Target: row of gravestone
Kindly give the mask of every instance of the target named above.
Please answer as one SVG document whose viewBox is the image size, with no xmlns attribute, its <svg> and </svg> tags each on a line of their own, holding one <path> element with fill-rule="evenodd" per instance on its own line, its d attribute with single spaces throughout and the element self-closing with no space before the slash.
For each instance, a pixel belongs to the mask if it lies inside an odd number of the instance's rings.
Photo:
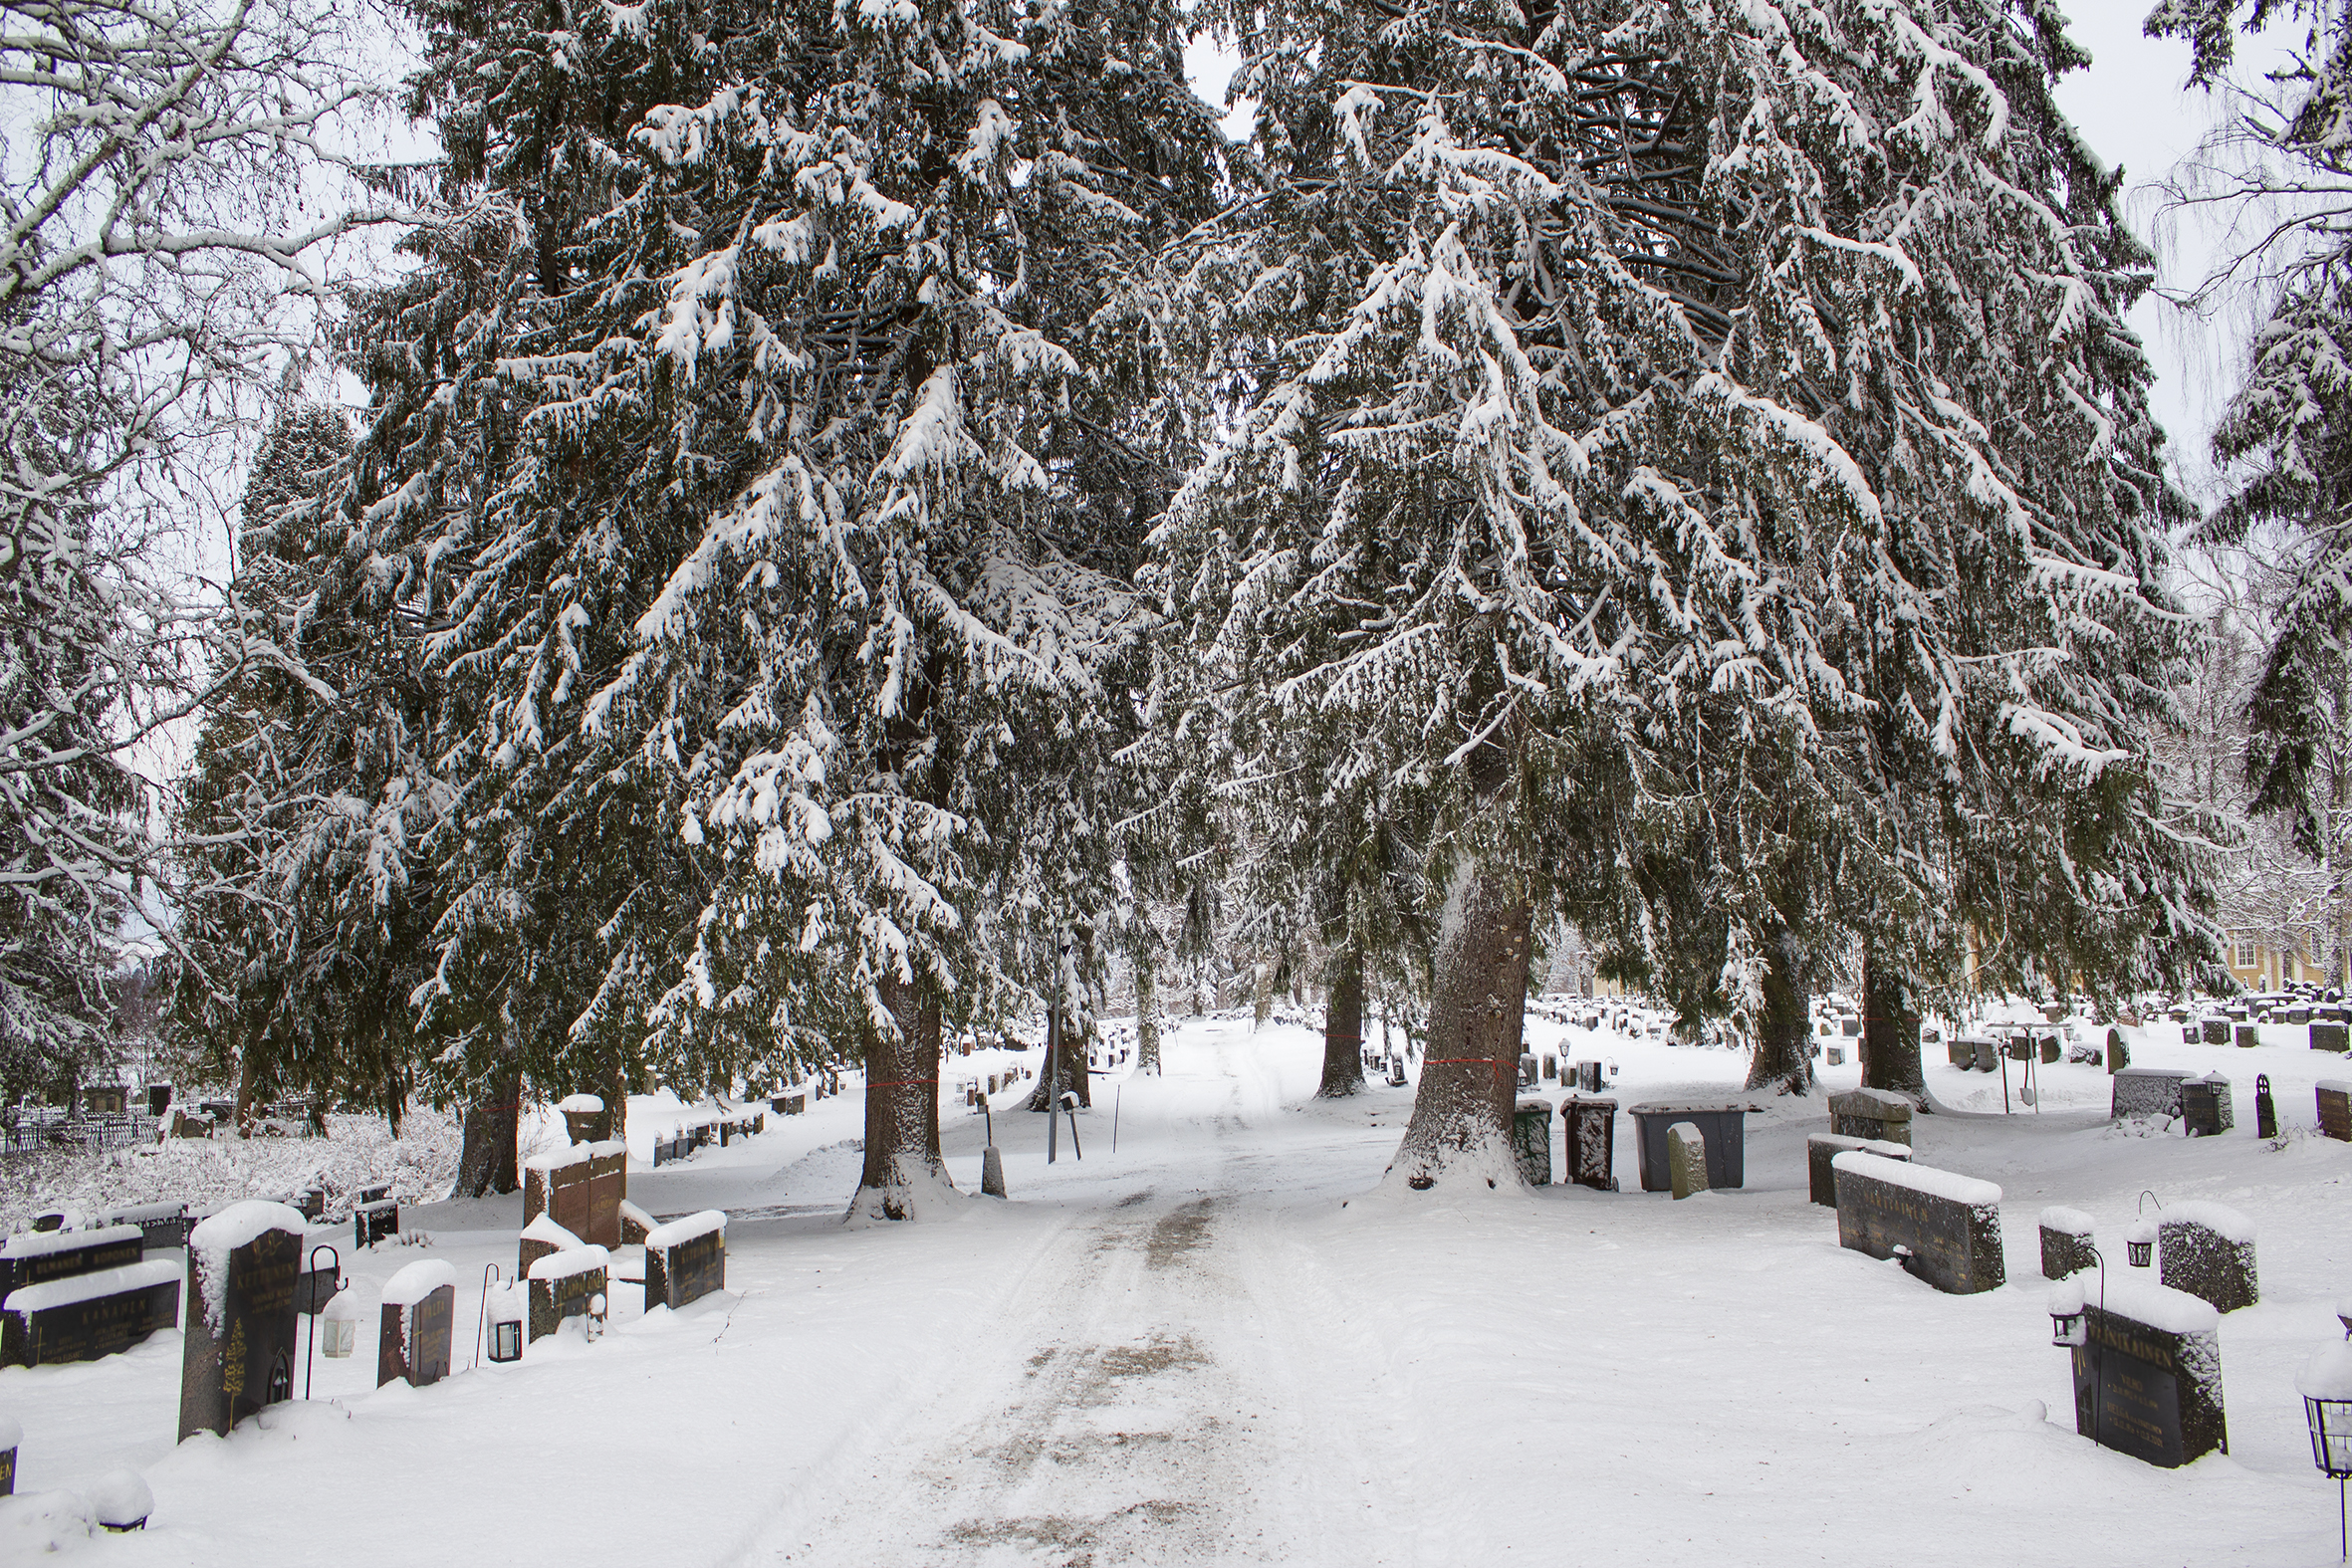
<svg viewBox="0 0 2352 1568">
<path fill-rule="evenodd" d="M 2235 1128 L 2232 1082 L 2217 1071 L 2199 1075 L 2173 1068 L 2129 1068 L 2115 1075 L 2111 1100 L 2111 1116 L 2119 1120 L 2129 1117 L 2180 1118 L 2189 1136 L 2218 1136 Z M 2319 1133 L 2326 1138 L 2352 1142 L 2352 1082 L 2325 1078 L 2315 1083 L 2315 1106 Z M 2277 1114 L 2270 1098 L 2267 1074 L 2256 1077 L 2256 1134 L 2262 1137 L 2277 1137 Z"/>
<path fill-rule="evenodd" d="M 655 1167 L 688 1159 L 695 1151 L 715 1141 L 724 1149 L 736 1136 L 750 1136 L 765 1131 L 766 1112 L 742 1112 L 734 1115 L 710 1117 L 678 1128 L 667 1139 L 657 1139 L 652 1146 L 651 1164 Z"/>
</svg>

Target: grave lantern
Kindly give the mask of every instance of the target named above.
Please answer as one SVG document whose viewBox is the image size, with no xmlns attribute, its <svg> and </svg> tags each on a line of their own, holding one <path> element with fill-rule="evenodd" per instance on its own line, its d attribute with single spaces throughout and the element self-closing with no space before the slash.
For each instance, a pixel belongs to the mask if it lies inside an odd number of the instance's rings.
<svg viewBox="0 0 2352 1568">
<path fill-rule="evenodd" d="M 2296 1387 L 2304 1402 L 2315 1466 L 2339 1482 L 2339 1537 L 2341 1554 L 2352 1560 L 2352 1530 L 2347 1530 L 2345 1490 L 2347 1480 L 2352 1478 L 2352 1340 L 2325 1348 L 2312 1357 L 2297 1376 Z"/>
<path fill-rule="evenodd" d="M 2086 1309 L 2083 1290 L 2079 1282 L 2069 1279 L 2060 1283 L 2050 1294 L 2047 1307 L 2052 1323 L 2052 1344 L 2059 1347 L 2074 1348 L 2088 1344 Z"/>
<path fill-rule="evenodd" d="M 332 1359 L 348 1358 L 353 1354 L 360 1308 L 352 1290 L 344 1289 L 339 1291 L 329 1302 L 318 1321 L 323 1336 L 318 1347 L 321 1353 Z"/>
<path fill-rule="evenodd" d="M 2159 1232 L 2154 1222 L 2143 1220 L 2134 1224 L 2126 1232 L 2127 1255 L 2130 1266 L 2137 1268 L 2151 1267 L 2153 1260 L 2153 1250 Z"/>
<path fill-rule="evenodd" d="M 494 1321 L 490 1326 L 489 1358 L 495 1363 L 509 1363 L 519 1361 L 523 1353 L 523 1325 L 520 1318 L 507 1317 Z"/>
</svg>

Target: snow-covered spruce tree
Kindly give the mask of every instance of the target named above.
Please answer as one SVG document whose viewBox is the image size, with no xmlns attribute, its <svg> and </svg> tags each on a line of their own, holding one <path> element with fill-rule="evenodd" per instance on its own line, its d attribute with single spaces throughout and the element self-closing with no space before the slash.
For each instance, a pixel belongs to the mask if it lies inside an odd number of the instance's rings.
<svg viewBox="0 0 2352 1568">
<path fill-rule="evenodd" d="M 2299 24 L 2302 35 L 2257 90 L 2239 90 L 2234 113 L 2179 196 L 2189 205 L 2227 204 L 2269 219 L 2244 226 L 2253 241 L 2230 245 L 2198 293 L 2211 299 L 2237 287 L 2266 292 L 2271 302 L 2244 374 L 2215 430 L 2212 452 L 2232 488 L 2207 523 L 2215 543 L 2254 546 L 2287 565 L 2295 581 L 2273 612 L 2266 662 L 2246 705 L 2246 767 L 2256 809 L 2283 817 L 2314 859 L 2333 859 L 2330 825 L 2345 804 L 2327 760 L 2341 743 L 2330 733 L 2352 681 L 2352 241 L 2338 215 L 2352 179 L 2352 10 L 2330 0 L 2164 0 L 2146 19 L 2149 34 L 2182 38 L 2193 47 L 2192 86 L 2230 85 L 2237 35 Z M 2339 937 L 2327 944 L 2340 981 Z"/>
<path fill-rule="evenodd" d="M 230 612 L 237 622 L 229 647 L 274 650 L 227 671 L 198 735 L 180 805 L 182 937 L 191 958 L 181 1019 L 214 1065 L 237 1083 L 240 1125 L 249 1127 L 255 1102 L 297 1090 L 321 1101 L 350 1098 L 381 1106 L 396 1129 L 418 1062 L 409 995 L 428 970 L 425 938 L 434 902 L 414 855 L 435 817 L 436 785 L 417 754 L 430 703 L 414 664 L 414 637 L 391 618 L 318 614 L 321 502 L 353 448 L 349 426 L 335 409 L 287 398 L 250 470 Z"/>
<path fill-rule="evenodd" d="M 222 451 L 246 395 L 263 390 L 288 327 L 272 296 L 323 292 L 320 247 L 365 215 L 304 216 L 295 197 L 326 188 L 322 132 L 361 92 L 348 68 L 341 21 L 317 8 L 263 0 L 226 8 L 188 1 L 64 6 L 0 3 L 0 70 L 11 104 L 10 154 L 0 187 L 0 1077 L 44 1076 L 95 1042 L 126 896 L 159 870 L 146 822 L 152 796 L 124 760 L 129 750 L 198 709 L 205 672 L 235 661 L 211 657 L 216 620 L 179 582 L 188 465 Z"/>
<path fill-rule="evenodd" d="M 1174 9 L 655 4 L 640 8 L 425 8 L 434 64 L 417 91 L 450 142 L 452 224 L 417 239 L 429 263 L 393 296 L 394 330 L 370 357 L 385 401 L 353 501 L 398 600 L 424 609 L 450 686 L 446 741 L 463 784 L 448 844 L 444 963 L 425 1000 L 442 1029 L 510 1028 L 525 1009 L 538 1060 L 588 1051 L 636 1069 L 638 1044 L 681 1087 L 756 1076 L 845 1048 L 869 1066 L 865 1211 L 904 1216 L 940 1181 L 933 1107 L 942 1023 L 1038 986 L 1051 932 L 1108 897 L 1107 827 L 1120 816 L 1086 767 L 1131 722 L 1110 671 L 1142 626 L 1121 578 L 1167 479 L 1143 417 L 1155 369 L 1149 255 L 1206 197 L 1213 123 L 1182 83 Z"/>
</svg>

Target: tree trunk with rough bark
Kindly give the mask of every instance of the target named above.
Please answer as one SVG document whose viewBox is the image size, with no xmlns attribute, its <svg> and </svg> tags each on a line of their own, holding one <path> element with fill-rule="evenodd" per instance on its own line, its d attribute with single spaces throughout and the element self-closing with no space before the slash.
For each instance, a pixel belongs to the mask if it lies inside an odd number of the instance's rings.
<svg viewBox="0 0 2352 1568">
<path fill-rule="evenodd" d="M 866 1069 L 863 1168 L 848 1218 L 870 1222 L 911 1220 L 956 1193 L 940 1153 L 938 1094 L 942 1017 L 937 1002 L 921 995 L 917 986 L 886 978 L 876 988 L 893 1020 L 893 1027 L 867 1026 L 863 1049 Z"/>
<path fill-rule="evenodd" d="M 1327 991 L 1325 1000 L 1324 1054 L 1318 1097 L 1335 1098 L 1350 1096 L 1363 1089 L 1363 955 L 1352 948 L 1345 953 Z"/>
<path fill-rule="evenodd" d="M 1866 942 L 1863 957 L 1863 988 L 1862 1086 L 1924 1098 L 1924 1074 L 1921 1055 L 1919 1016 L 1900 973 Z"/>
<path fill-rule="evenodd" d="M 508 1068 L 491 1077 L 480 1100 L 466 1108 L 463 1119 L 459 1172 L 450 1194 L 452 1198 L 480 1198 L 491 1193 L 505 1194 L 517 1190 L 520 1077 L 519 1069 Z"/>
<path fill-rule="evenodd" d="M 1759 1037 L 1746 1087 L 1751 1090 L 1770 1089 L 1783 1094 L 1808 1094 L 1814 1080 L 1806 996 L 1796 980 L 1795 938 L 1783 929 L 1768 944 L 1768 962 L 1764 982 L 1764 1010 L 1759 1022 Z"/>
<path fill-rule="evenodd" d="M 1434 959 L 1425 1052 L 1412 1116 L 1387 1178 L 1415 1191 L 1474 1183 L 1489 1188 L 1520 1180 L 1509 1144 L 1531 946 L 1531 907 L 1526 895 L 1499 873 L 1467 858 L 1456 870 Z"/>
<path fill-rule="evenodd" d="M 1154 965 L 1150 954 L 1138 955 L 1136 962 L 1137 1040 L 1136 1051 L 1136 1070 L 1138 1074 L 1161 1075 L 1161 1036 Z"/>
<path fill-rule="evenodd" d="M 1275 995 L 1276 966 L 1270 961 L 1262 959 L 1256 964 L 1253 975 L 1254 1009 L 1253 1020 L 1253 1032 L 1264 1030 L 1270 1024 Z"/>
</svg>

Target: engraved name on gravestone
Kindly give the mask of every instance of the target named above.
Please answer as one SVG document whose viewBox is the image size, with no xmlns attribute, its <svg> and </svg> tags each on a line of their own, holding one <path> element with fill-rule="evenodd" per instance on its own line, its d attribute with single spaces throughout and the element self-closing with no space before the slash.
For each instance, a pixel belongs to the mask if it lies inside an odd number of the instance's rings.
<svg viewBox="0 0 2352 1568">
<path fill-rule="evenodd" d="M 143 1232 L 135 1226 L 123 1225 L 93 1232 L 40 1232 L 11 1236 L 0 1242 L 0 1298 L 4 1298 L 16 1288 L 142 1261 L 145 1241 Z"/>
<path fill-rule="evenodd" d="M 1999 1225 L 2000 1188 L 1992 1183 L 1860 1152 L 1847 1152 L 1833 1159 L 1840 1245 L 1880 1258 L 1895 1256 L 1899 1246 L 1908 1251 L 1907 1270 L 1948 1293 L 1971 1293 L 1999 1288 L 2005 1279 Z"/>
<path fill-rule="evenodd" d="M 2091 1291 L 2085 1305 L 2087 1343 L 2071 1351 L 2078 1433 L 2108 1448 L 2160 1466 L 2177 1467 L 2213 1452 L 2228 1452 L 2218 1337 L 2218 1315 L 2206 1304 L 2174 1290 L 2109 1273 L 2104 1309 Z"/>
<path fill-rule="evenodd" d="M 196 1226 L 190 1234 L 179 1439 L 207 1431 L 224 1436 L 237 1422 L 290 1395 L 297 1341 L 296 1280 L 302 1271 L 303 1222 L 298 1212 L 283 1204 L 249 1201 L 234 1205 Z"/>
</svg>

